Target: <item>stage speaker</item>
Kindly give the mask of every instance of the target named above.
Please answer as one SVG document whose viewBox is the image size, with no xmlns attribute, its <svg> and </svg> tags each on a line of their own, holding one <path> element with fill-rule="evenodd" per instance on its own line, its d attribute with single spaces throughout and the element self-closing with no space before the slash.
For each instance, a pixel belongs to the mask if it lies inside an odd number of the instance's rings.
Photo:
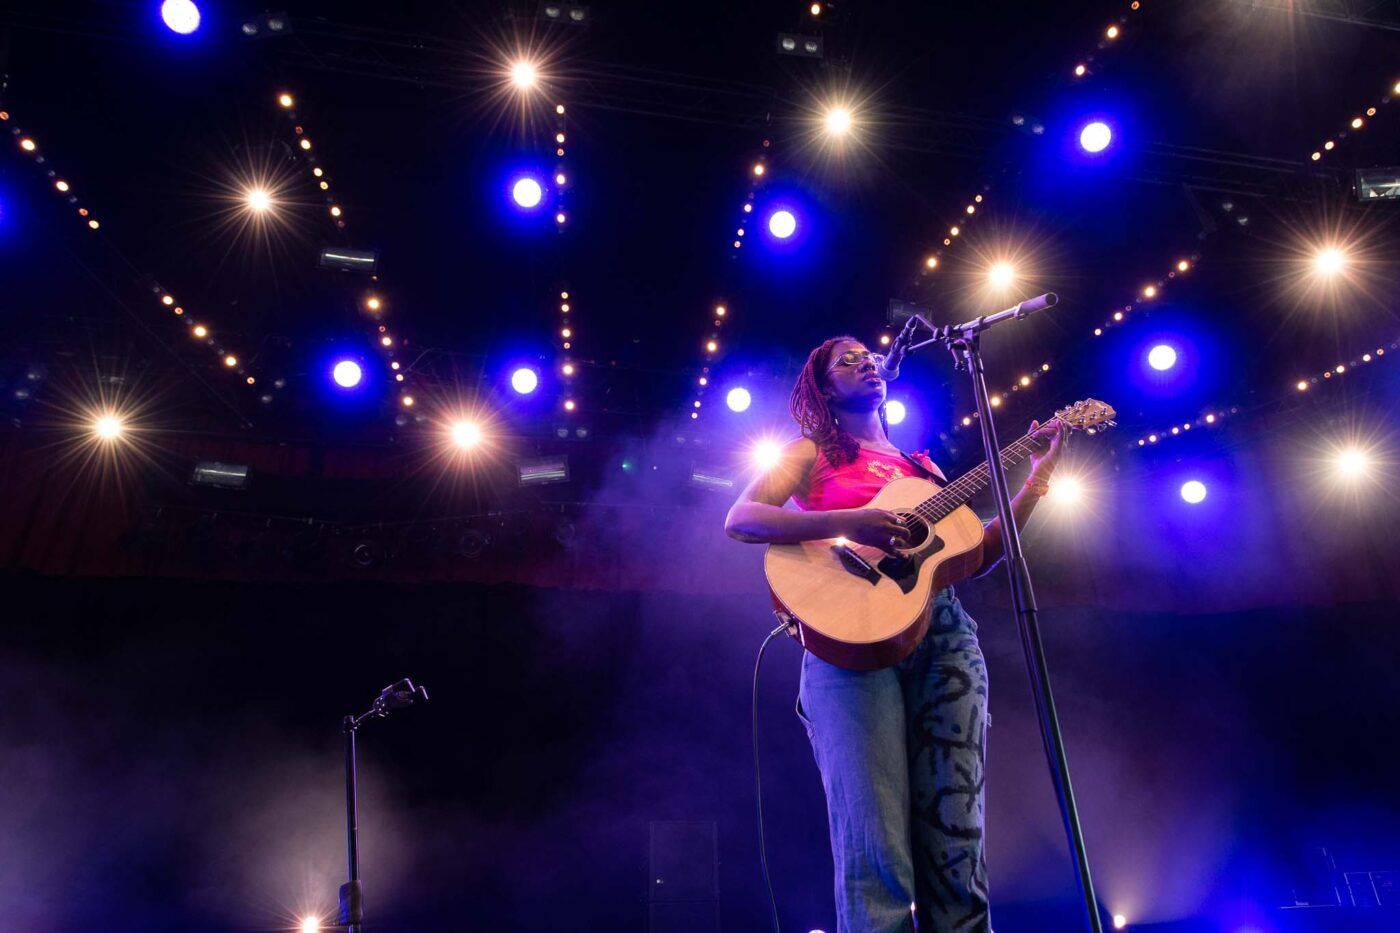
<svg viewBox="0 0 1400 933">
<path fill-rule="evenodd" d="M 648 927 L 649 933 L 719 933 L 717 829 L 714 821 L 654 821 L 649 824 Z"/>
</svg>

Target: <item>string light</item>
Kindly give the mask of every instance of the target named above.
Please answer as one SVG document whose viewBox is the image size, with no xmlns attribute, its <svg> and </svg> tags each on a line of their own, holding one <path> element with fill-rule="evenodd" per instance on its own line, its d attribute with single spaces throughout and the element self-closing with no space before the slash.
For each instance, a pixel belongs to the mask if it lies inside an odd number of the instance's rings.
<svg viewBox="0 0 1400 933">
<path fill-rule="evenodd" d="M 962 224 L 967 223 L 978 212 L 978 206 L 984 202 L 985 195 L 990 189 L 990 185 L 984 185 L 981 191 L 964 204 L 962 217 L 958 224 L 951 224 L 947 229 L 949 235 L 942 240 L 945 248 L 950 246 L 953 240 L 962 234 Z M 921 267 L 915 278 L 915 288 L 928 285 L 928 274 L 938 269 L 944 250 L 937 250 L 926 254 Z"/>
<path fill-rule="evenodd" d="M 1379 112 L 1379 108 L 1384 107 L 1394 100 L 1400 97 L 1400 81 L 1397 81 L 1383 94 L 1378 102 L 1365 108 L 1364 115 L 1355 115 L 1350 118 L 1346 126 L 1331 137 L 1323 141 L 1320 147 L 1312 151 L 1309 157 L 1311 161 L 1318 162 L 1328 153 L 1334 152 L 1341 143 L 1365 127 L 1366 119 L 1375 117 Z"/>
<path fill-rule="evenodd" d="M 1139 12 L 1142 5 L 1140 0 L 1132 0 L 1128 5 L 1128 12 L 1107 26 L 1100 32 L 1095 47 L 1097 52 L 1102 52 L 1108 48 L 1118 44 L 1116 40 L 1120 38 L 1128 20 L 1129 15 Z M 1072 69 L 1072 73 L 1075 78 L 1082 78 L 1091 73 L 1091 67 L 1097 58 L 1094 54 L 1078 56 Z"/>
<path fill-rule="evenodd" d="M 1163 290 L 1169 282 L 1191 271 L 1200 258 L 1197 253 L 1177 260 L 1165 276 L 1143 286 L 1139 292 L 1143 300 L 1151 300 L 1160 296 Z M 1128 303 L 1114 309 L 1106 320 L 1094 328 L 1093 336 L 1102 336 L 1110 327 L 1123 323 L 1134 309 L 1134 304 Z"/>
<path fill-rule="evenodd" d="M 45 156 L 37 154 L 39 147 L 33 136 L 24 134 L 19 126 L 12 125 L 11 132 L 18 138 L 21 149 L 34 155 L 34 163 L 40 166 L 46 178 L 52 181 L 52 190 L 63 198 L 66 204 L 73 206 L 78 216 L 83 219 L 90 230 L 99 230 L 102 224 L 72 191 L 72 186 L 52 166 L 52 160 Z M 178 305 L 174 296 L 158 284 L 151 284 L 151 291 L 160 306 L 169 310 L 184 322 L 198 338 L 203 339 L 208 333 L 204 325 L 196 325 L 185 314 L 185 309 Z M 224 358 L 225 367 L 234 370 L 250 384 L 247 371 L 238 366 L 238 357 L 210 343 L 211 348 Z M 136 268 L 135 263 L 123 254 L 115 241 L 108 239 L 103 241 L 132 268 Z M 7 111 L 0 110 L 0 121 L 10 122 L 13 116 Z"/>
<path fill-rule="evenodd" d="M 311 154 L 311 143 L 306 134 L 306 126 L 301 114 L 294 112 L 295 99 L 289 91 L 282 91 L 275 96 L 276 103 L 286 114 L 300 150 L 300 156 L 322 196 L 329 217 L 337 230 L 346 230 L 345 210 L 338 199 L 330 193 L 330 182 L 319 158 Z M 398 360 L 393 357 L 396 343 L 402 344 L 407 342 L 401 339 L 397 341 L 387 334 L 385 325 L 381 323 L 387 304 L 380 294 L 370 294 L 363 299 L 364 306 L 371 314 L 371 318 L 377 326 L 378 343 L 385 352 L 385 358 L 392 371 L 396 382 L 405 383 L 405 374 Z M 402 402 L 406 407 L 412 405 L 412 395 L 405 395 Z"/>
<path fill-rule="evenodd" d="M 1400 345 L 1400 339 L 1349 360 L 1341 361 L 1313 376 L 1297 379 L 1275 397 L 1256 403 L 1255 410 L 1271 410 L 1288 395 L 1296 396 L 1308 392 L 1329 380 L 1335 379 L 1366 365 L 1389 357 L 1394 358 Z M 1191 420 L 1154 431 L 1136 441 L 1135 447 L 1154 445 L 1168 437 L 1181 436 L 1196 428 L 1214 426 L 1228 419 L 1236 419 L 1242 412 L 1238 406 L 1214 408 Z"/>
</svg>

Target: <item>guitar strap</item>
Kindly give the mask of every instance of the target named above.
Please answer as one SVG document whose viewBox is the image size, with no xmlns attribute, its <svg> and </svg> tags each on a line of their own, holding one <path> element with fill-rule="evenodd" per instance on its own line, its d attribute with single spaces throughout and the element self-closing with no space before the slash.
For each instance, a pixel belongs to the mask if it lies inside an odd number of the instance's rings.
<svg viewBox="0 0 1400 933">
<path fill-rule="evenodd" d="M 941 489 L 946 483 L 935 473 L 909 453 L 901 450 L 901 455 L 910 463 L 923 473 L 927 475 L 928 479 Z"/>
</svg>

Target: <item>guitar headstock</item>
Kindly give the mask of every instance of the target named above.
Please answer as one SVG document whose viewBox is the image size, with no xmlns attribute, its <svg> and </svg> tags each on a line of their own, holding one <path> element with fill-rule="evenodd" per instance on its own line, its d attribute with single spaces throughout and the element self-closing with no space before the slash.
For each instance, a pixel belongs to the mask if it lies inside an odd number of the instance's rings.
<svg viewBox="0 0 1400 933">
<path fill-rule="evenodd" d="M 1091 434 L 1115 425 L 1116 412 L 1111 406 L 1103 402 L 1090 398 L 1079 401 L 1056 412 L 1055 417 L 1073 430 L 1083 430 Z"/>
</svg>

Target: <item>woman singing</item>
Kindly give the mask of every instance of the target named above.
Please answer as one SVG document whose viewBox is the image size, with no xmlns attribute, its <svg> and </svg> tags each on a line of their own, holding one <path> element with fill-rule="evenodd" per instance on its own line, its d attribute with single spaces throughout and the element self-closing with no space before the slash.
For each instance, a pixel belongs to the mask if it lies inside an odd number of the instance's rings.
<svg viewBox="0 0 1400 933">
<path fill-rule="evenodd" d="M 835 900 L 840 933 L 990 931 L 983 829 L 985 739 L 988 681 L 974 623 L 948 587 L 933 596 L 928 633 L 910 656 L 892 667 L 866 672 L 849 671 L 804 652 L 797 709 L 809 737 L 825 788 L 835 875 Z M 830 338 L 811 352 L 791 396 L 791 412 L 803 435 L 786 446 L 778 466 L 750 483 L 728 514 L 725 531 L 738 540 L 757 543 L 786 543 L 839 537 L 891 551 L 909 542 L 908 532 L 893 512 L 863 507 L 892 479 L 914 475 L 943 484 L 943 474 L 924 454 L 906 454 L 890 443 L 885 415 L 886 386 L 867 347 L 852 337 Z M 1044 442 L 1012 507 L 1020 525 L 1046 492 L 1067 430 L 1063 425 L 1038 429 Z M 1002 558 L 1001 532 L 995 519 L 985 527 L 979 576 Z M 799 510 L 783 508 L 791 498 Z"/>
</svg>

